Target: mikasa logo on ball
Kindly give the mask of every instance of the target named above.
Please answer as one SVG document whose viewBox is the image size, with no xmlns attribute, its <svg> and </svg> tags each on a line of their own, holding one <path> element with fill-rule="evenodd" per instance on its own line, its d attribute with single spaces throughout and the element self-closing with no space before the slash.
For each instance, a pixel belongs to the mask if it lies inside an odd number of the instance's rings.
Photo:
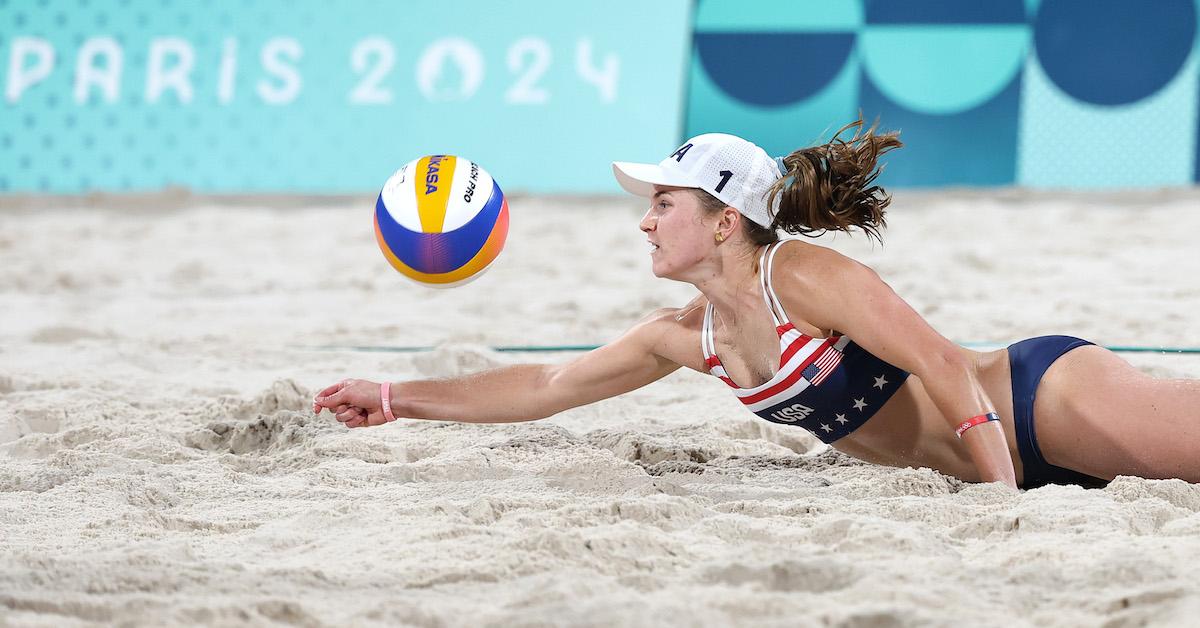
<svg viewBox="0 0 1200 628">
<path fill-rule="evenodd" d="M 439 180 L 438 174 L 440 170 L 440 165 L 445 156 L 443 155 L 435 155 L 429 157 L 427 172 L 425 180 L 426 186 L 425 194 L 428 195 L 437 192 L 438 188 L 437 184 Z"/>
</svg>

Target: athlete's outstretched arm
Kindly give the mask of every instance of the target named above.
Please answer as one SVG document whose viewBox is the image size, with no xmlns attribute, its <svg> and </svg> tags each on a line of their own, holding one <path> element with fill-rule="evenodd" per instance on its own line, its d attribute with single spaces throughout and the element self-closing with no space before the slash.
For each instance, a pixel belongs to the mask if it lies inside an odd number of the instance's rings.
<svg viewBox="0 0 1200 628">
<path fill-rule="evenodd" d="M 804 272 L 799 272 L 800 264 L 784 265 L 789 270 L 776 276 L 795 296 L 785 307 L 795 303 L 811 323 L 840 331 L 877 357 L 919 377 L 936 406 L 947 420 L 947 430 L 963 421 L 996 410 L 978 378 L 973 364 L 958 347 L 937 332 L 869 268 L 834 251 L 820 248 L 804 258 Z M 1014 466 L 1000 421 L 989 421 L 966 431 L 961 438 L 983 481 L 1002 482 L 1016 489 Z"/>
<path fill-rule="evenodd" d="M 545 418 L 564 410 L 621 394 L 653 382 L 680 368 L 678 364 L 663 357 L 659 348 L 669 317 L 656 313 L 636 325 L 614 341 L 564 364 L 527 364 L 502 367 L 460 377 L 399 382 L 390 386 L 391 407 L 395 417 L 481 423 L 519 422 Z M 346 380 L 322 390 L 314 400 L 314 413 L 326 407 L 350 428 L 385 424 L 380 384 L 364 380 Z"/>
</svg>

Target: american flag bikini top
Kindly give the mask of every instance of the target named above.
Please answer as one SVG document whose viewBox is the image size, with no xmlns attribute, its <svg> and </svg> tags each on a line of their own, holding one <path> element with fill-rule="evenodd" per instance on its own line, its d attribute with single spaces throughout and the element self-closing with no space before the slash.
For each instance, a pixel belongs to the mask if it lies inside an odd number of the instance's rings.
<svg viewBox="0 0 1200 628">
<path fill-rule="evenodd" d="M 707 304 L 702 331 L 702 348 L 709 371 L 728 384 L 742 403 L 761 418 L 773 422 L 804 427 L 826 443 L 831 443 L 852 432 L 867 421 L 902 385 L 909 374 L 877 358 L 851 341 L 848 337 L 813 338 L 798 331 L 789 320 L 774 292 L 771 277 L 773 258 L 783 241 L 767 247 L 760 262 L 760 280 L 765 300 L 774 320 L 780 343 L 780 369 L 770 380 L 754 388 L 740 388 L 728 375 L 716 354 L 713 332 L 713 304 Z"/>
</svg>

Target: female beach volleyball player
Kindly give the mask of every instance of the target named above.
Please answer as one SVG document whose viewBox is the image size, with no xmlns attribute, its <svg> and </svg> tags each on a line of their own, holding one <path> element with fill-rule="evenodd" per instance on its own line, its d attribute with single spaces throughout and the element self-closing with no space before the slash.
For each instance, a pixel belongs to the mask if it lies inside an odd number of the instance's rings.
<svg viewBox="0 0 1200 628">
<path fill-rule="evenodd" d="M 804 235 L 856 227 L 878 240 L 890 196 L 874 183 L 879 156 L 901 145 L 895 133 L 879 133 L 858 121 L 841 129 L 831 142 L 773 159 L 753 143 L 727 134 L 706 134 L 691 139 L 659 164 L 613 163 L 615 175 L 624 189 L 652 200 L 639 226 L 649 240 L 654 275 L 693 284 L 700 293 L 684 307 L 655 311 L 611 343 L 561 365 L 513 365 L 457 378 L 381 384 L 348 379 L 323 389 L 314 400 L 314 412 L 327 408 L 349 427 L 377 426 L 398 417 L 486 423 L 534 420 L 648 385 L 682 366 L 717 376 L 752 412 L 769 421 L 806 428 L 823 441 L 854 457 L 886 465 L 928 467 L 962 479 L 1034 487 L 1049 483 L 1099 484 L 1120 475 L 1200 481 L 1200 380 L 1158 380 L 1145 375 L 1104 348 L 1076 338 L 1051 336 L 1028 339 L 998 351 L 977 352 L 958 347 L 936 332 L 870 269 L 830 249 L 799 240 L 779 240 L 777 230 Z"/>
</svg>

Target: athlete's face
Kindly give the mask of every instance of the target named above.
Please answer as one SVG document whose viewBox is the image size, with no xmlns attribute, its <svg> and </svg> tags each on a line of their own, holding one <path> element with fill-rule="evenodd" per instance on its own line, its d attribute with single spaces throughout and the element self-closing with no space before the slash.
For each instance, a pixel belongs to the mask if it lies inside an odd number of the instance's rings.
<svg viewBox="0 0 1200 628">
<path fill-rule="evenodd" d="M 646 235 L 649 242 L 653 273 L 660 278 L 683 279 L 686 271 L 711 254 L 714 247 L 714 227 L 708 223 L 698 199 L 688 188 L 657 186 L 649 209 L 641 221 L 640 228 Z"/>
</svg>

